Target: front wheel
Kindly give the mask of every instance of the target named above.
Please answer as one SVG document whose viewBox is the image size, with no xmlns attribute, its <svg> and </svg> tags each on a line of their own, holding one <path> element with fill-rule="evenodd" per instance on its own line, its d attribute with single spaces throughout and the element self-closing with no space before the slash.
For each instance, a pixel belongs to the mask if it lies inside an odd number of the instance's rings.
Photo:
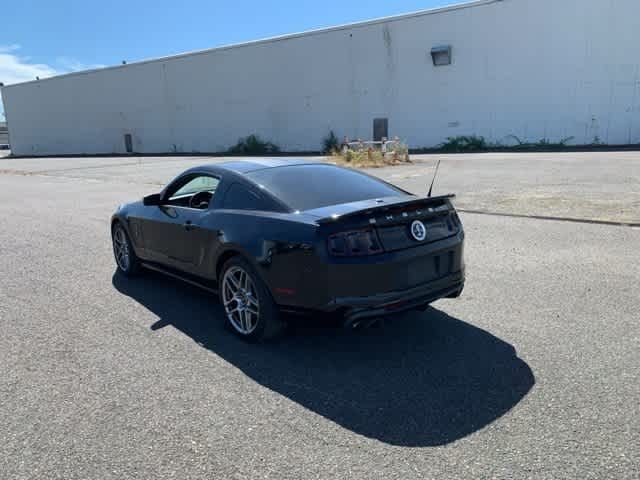
<svg viewBox="0 0 640 480">
<path fill-rule="evenodd" d="M 267 287 L 247 261 L 240 257 L 233 257 L 223 265 L 220 286 L 220 299 L 225 310 L 227 323 L 237 335 L 248 341 L 261 341 L 271 339 L 279 335 L 283 330 L 283 325 L 280 318 L 278 309 Z"/>
<path fill-rule="evenodd" d="M 114 255 L 119 271 L 126 276 L 133 276 L 140 272 L 140 263 L 133 249 L 128 235 L 125 229 L 120 223 L 116 223 L 113 227 L 112 232 L 112 238 Z"/>
</svg>

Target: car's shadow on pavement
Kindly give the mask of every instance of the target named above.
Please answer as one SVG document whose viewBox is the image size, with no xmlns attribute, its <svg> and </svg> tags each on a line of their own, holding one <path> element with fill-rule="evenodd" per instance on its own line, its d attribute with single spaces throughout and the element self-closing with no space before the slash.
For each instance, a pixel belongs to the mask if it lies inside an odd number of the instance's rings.
<svg viewBox="0 0 640 480">
<path fill-rule="evenodd" d="M 382 327 L 351 333 L 335 328 L 308 326 L 299 321 L 293 331 L 275 343 L 253 345 L 245 343 L 223 327 L 223 309 L 210 295 L 159 274 L 148 273 L 139 278 L 129 279 L 115 273 L 112 283 L 118 291 L 134 299 L 160 318 L 151 328 L 155 330 L 169 326 L 176 328 L 238 368 L 255 381 L 355 433 L 393 445 L 417 447 L 444 445 L 464 437 L 486 426 L 513 408 L 530 390 L 535 382 L 533 373 L 511 345 L 484 331 L 434 308 L 388 322 Z"/>
</svg>

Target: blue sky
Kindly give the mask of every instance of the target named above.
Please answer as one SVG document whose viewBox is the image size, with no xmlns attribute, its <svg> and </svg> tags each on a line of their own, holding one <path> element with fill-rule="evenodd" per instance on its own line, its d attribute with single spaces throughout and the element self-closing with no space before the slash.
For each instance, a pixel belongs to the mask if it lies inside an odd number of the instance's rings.
<svg viewBox="0 0 640 480">
<path fill-rule="evenodd" d="M 94 0 L 7 0 L 0 9 L 0 82 L 7 84 L 34 79 L 36 75 L 42 78 L 61 73 L 118 64 L 123 60 L 133 61 L 202 49 L 233 43 L 431 8 L 461 2 L 456 0 L 325 0 L 313 2 L 290 0 L 179 1 L 123 0 L 100 1 Z M 0 104 L 0 119 L 4 118 Z"/>
</svg>

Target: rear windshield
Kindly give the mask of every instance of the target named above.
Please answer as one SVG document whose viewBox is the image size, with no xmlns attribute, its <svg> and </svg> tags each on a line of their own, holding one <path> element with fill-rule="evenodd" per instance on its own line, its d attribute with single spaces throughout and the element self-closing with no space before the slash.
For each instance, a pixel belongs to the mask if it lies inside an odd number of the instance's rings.
<svg viewBox="0 0 640 480">
<path fill-rule="evenodd" d="M 304 211 L 327 206 L 398 195 L 405 195 L 405 192 L 381 181 L 358 172 L 329 165 L 297 165 L 284 167 L 265 169 L 249 173 L 248 177 L 268 190 L 283 202 L 294 210 Z"/>
</svg>

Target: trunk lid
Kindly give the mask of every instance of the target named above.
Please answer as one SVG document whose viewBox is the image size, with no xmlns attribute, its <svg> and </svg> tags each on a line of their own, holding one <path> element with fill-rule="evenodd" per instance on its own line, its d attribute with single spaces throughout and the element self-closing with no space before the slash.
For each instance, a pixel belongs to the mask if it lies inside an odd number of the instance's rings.
<svg viewBox="0 0 640 480">
<path fill-rule="evenodd" d="M 460 231 L 461 225 L 451 201 L 454 195 L 425 198 L 411 196 L 388 197 L 313 209 L 303 213 L 316 217 L 316 223 L 328 234 L 362 228 L 374 228 L 386 252 L 415 247 L 447 238 L 455 235 Z M 426 232 L 426 238 L 420 240 L 420 226 L 413 227 L 416 222 L 421 222 Z"/>
</svg>

